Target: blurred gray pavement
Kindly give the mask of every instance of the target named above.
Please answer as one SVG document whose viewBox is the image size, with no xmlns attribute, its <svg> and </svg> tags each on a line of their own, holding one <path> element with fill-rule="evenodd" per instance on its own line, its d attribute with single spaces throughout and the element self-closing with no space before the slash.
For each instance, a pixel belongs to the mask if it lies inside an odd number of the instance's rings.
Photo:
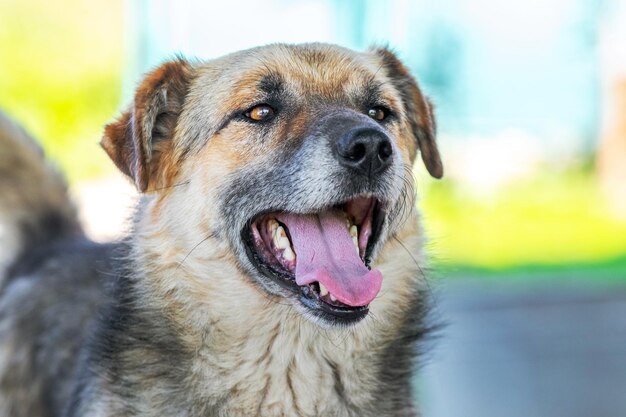
<svg viewBox="0 0 626 417">
<path fill-rule="evenodd" d="M 458 280 L 445 281 L 434 289 L 436 301 L 433 319 L 444 324 L 424 356 L 424 363 L 418 378 L 418 389 L 424 417 L 626 417 L 626 279 L 623 284 L 594 282 L 590 279 L 571 282 L 560 278 L 552 281 L 543 279 L 512 283 L 490 281 L 482 282 Z"/>
</svg>

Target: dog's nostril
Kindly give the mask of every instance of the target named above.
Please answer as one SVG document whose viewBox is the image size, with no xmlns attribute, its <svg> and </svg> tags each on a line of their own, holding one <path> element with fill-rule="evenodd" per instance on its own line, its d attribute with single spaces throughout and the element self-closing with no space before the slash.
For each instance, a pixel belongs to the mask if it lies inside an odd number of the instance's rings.
<svg viewBox="0 0 626 417">
<path fill-rule="evenodd" d="M 365 156 L 367 152 L 367 148 L 365 144 L 361 143 L 355 143 L 351 148 L 346 156 L 351 160 L 354 161 L 358 161 L 362 160 Z"/>
<path fill-rule="evenodd" d="M 391 157 L 392 153 L 392 147 L 390 142 L 386 140 L 384 140 L 379 144 L 378 149 L 378 154 L 379 158 L 383 161 L 385 161 Z"/>
</svg>

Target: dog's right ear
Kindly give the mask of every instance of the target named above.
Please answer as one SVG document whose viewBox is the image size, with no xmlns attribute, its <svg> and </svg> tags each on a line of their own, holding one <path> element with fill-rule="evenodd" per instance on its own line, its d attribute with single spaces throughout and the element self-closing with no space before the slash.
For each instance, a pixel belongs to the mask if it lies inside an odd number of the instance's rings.
<svg viewBox="0 0 626 417">
<path fill-rule="evenodd" d="M 137 88 L 131 108 L 123 113 L 120 118 L 106 126 L 101 145 L 118 168 L 133 180 L 138 190 L 142 192 L 159 187 L 164 174 L 160 162 L 164 155 L 171 147 L 171 142 L 180 112 L 181 113 L 192 75 L 192 65 L 181 58 L 163 64 L 148 74 Z"/>
</svg>

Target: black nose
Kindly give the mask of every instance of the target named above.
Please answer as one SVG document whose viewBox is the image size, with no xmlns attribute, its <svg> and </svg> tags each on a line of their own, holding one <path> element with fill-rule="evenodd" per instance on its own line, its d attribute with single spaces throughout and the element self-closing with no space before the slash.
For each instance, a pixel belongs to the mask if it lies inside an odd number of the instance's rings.
<svg viewBox="0 0 626 417">
<path fill-rule="evenodd" d="M 391 143 L 386 134 L 378 130 L 372 128 L 366 127 L 351 130 L 340 138 L 335 144 L 336 155 L 341 165 L 365 175 L 371 176 L 379 173 L 386 169 L 391 163 L 393 150 Z"/>
</svg>

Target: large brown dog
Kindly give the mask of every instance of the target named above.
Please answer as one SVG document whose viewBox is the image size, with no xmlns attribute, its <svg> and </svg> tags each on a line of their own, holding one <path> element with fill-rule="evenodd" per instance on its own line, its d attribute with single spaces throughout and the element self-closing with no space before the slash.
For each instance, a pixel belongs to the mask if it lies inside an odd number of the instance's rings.
<svg viewBox="0 0 626 417">
<path fill-rule="evenodd" d="M 130 109 L 105 129 L 102 147 L 143 194 L 132 233 L 123 244 L 97 245 L 83 238 L 61 183 L 44 165 L 44 161 L 23 131 L 4 127 L 0 145 L 9 157 L 0 158 L 0 172 L 10 180 L 0 185 L 0 211 L 6 226 L 5 242 L 13 242 L 10 260 L 5 259 L 0 311 L 0 412 L 4 416 L 416 416 L 411 387 L 415 342 L 424 333 L 425 285 L 420 268 L 423 239 L 414 205 L 412 167 L 418 151 L 432 176 L 442 177 L 431 106 L 404 65 L 386 48 L 359 53 L 330 44 L 263 46 L 202 63 L 180 59 L 163 64 L 143 79 Z"/>
</svg>

